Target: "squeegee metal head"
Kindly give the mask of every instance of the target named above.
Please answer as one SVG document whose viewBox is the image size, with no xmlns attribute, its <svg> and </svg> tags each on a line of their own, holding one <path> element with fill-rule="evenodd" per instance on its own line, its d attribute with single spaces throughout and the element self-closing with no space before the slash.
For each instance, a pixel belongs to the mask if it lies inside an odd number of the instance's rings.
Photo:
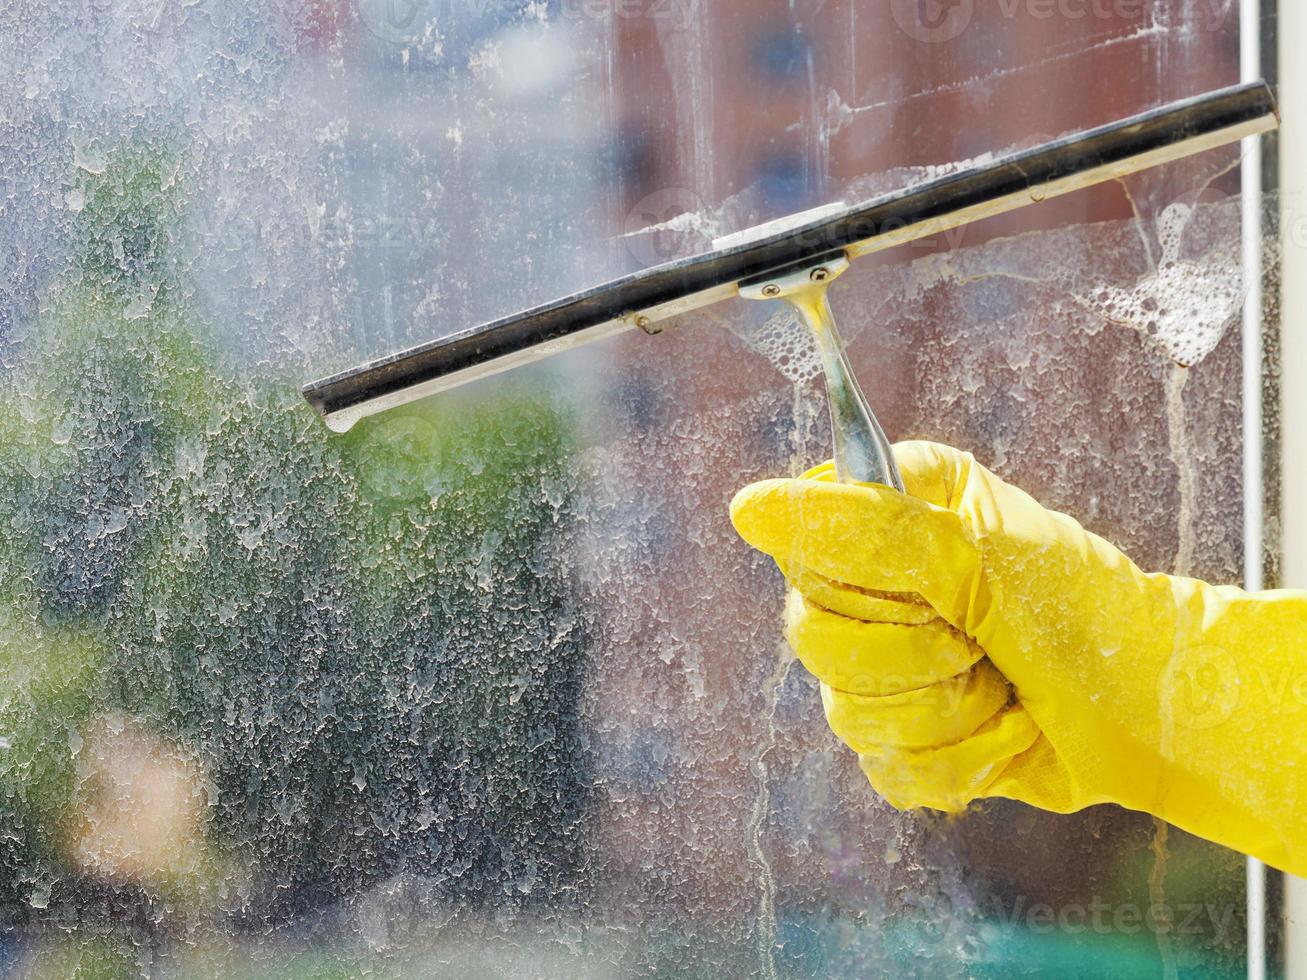
<svg viewBox="0 0 1307 980">
<path fill-rule="evenodd" d="M 657 332 L 662 321 L 739 294 L 740 284 L 835 253 L 853 259 L 1144 170 L 1272 130 L 1278 125 L 1275 101 L 1266 83 L 1257 82 L 1216 91 L 997 159 L 850 206 L 830 206 L 720 241 L 713 251 L 653 267 L 305 385 L 302 392 L 333 430 L 346 431 L 363 417 L 629 329 Z"/>
</svg>

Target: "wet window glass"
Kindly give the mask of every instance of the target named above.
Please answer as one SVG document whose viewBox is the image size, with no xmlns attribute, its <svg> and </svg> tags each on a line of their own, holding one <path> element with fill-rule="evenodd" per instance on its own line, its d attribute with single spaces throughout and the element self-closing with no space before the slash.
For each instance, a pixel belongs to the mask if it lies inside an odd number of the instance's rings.
<svg viewBox="0 0 1307 980">
<path fill-rule="evenodd" d="M 713 239 L 808 207 L 862 199 L 1240 80 L 1238 16 L 1229 3 L 759 3 L 662 0 L 98 2 L 0 6 L 0 966 L 26 976 L 863 976 L 1242 975 L 1247 957 L 1244 858 L 1141 815 L 1105 805 L 1066 817 L 992 800 L 959 817 L 897 812 L 880 800 L 824 720 L 819 691 L 782 638 L 783 577 L 731 529 L 728 502 L 750 480 L 801 473 L 832 454 L 816 347 L 790 312 L 737 299 L 385 413 L 334 435 L 300 396 L 302 383 L 632 271 L 712 248 Z M 1243 558 L 1240 154 L 1236 145 L 861 259 L 830 291 L 855 369 L 890 436 L 948 442 L 1122 546 L 1142 567 L 1236 583 Z"/>
</svg>

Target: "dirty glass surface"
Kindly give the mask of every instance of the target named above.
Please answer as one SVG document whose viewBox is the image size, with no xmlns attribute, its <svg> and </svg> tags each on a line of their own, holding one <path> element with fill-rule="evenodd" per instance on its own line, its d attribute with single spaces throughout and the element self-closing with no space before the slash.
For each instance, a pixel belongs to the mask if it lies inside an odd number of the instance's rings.
<svg viewBox="0 0 1307 980">
<path fill-rule="evenodd" d="M 301 382 L 635 268 L 709 247 L 712 237 L 819 203 L 856 199 L 1238 79 L 1237 17 L 1221 4 L 923 4 L 315 0 L 303 3 L 97 1 L 68 5 L 0 4 L 0 967 L 25 976 L 833 976 L 1240 975 L 1245 956 L 1242 858 L 1110 806 L 1063 818 L 996 801 L 952 821 L 886 808 L 824 725 L 816 688 L 780 639 L 781 577 L 733 536 L 726 504 L 745 481 L 805 470 L 830 452 L 812 345 L 785 312 L 734 302 L 683 319 L 655 338 L 635 333 L 329 434 L 298 396 Z M 1238 153 L 1232 148 L 859 262 L 831 291 L 854 363 L 889 434 L 949 441 L 1121 545 L 1145 568 L 1238 580 L 1241 538 Z"/>
</svg>

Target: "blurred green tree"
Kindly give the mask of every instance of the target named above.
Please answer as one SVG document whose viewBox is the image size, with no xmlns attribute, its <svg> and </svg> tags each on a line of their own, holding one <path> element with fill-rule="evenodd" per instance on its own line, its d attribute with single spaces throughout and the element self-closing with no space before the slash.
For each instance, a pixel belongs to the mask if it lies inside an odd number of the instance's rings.
<svg viewBox="0 0 1307 980">
<path fill-rule="evenodd" d="M 566 570 L 575 483 L 570 411 L 564 398 L 545 389 L 501 386 L 478 397 L 409 407 L 335 437 L 314 418 L 296 391 L 301 365 L 254 369 L 221 355 L 184 287 L 185 200 L 178 190 L 178 162 L 167 151 L 128 149 L 114 156 L 102 175 L 78 174 L 77 259 L 54 284 L 38 320 L 16 334 L 0 390 L 0 666 L 8 683 L 0 697 L 0 903 L 11 921 L 59 907 L 65 917 L 103 890 L 76 861 L 70 837 L 93 787 L 77 751 L 90 720 L 121 712 L 196 755 L 204 775 L 206 858 L 149 881 L 116 882 L 257 919 L 282 918 L 401 871 L 420 876 L 437 895 L 515 906 L 582 886 L 577 823 L 584 818 L 587 757 L 577 709 L 589 635 Z"/>
</svg>

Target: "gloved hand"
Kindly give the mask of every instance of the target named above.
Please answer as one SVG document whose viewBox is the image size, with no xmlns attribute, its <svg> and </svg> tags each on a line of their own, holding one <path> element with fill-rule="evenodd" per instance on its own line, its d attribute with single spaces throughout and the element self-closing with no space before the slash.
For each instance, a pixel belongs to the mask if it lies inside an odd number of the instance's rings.
<svg viewBox="0 0 1307 980">
<path fill-rule="evenodd" d="M 732 503 L 732 520 L 745 541 L 774 557 L 793 587 L 787 609 L 787 636 L 804 665 L 819 679 L 829 726 L 856 752 L 874 788 L 895 807 L 960 811 L 976 798 L 1007 797 L 1061 813 L 1109 801 L 1153 815 L 1301 875 L 1307 868 L 1307 592 L 1254 593 L 1141 571 L 1112 545 L 995 476 L 962 451 L 920 441 L 895 447 L 907 494 L 877 486 L 836 484 L 829 465 L 796 480 L 766 481 L 743 489 Z"/>
</svg>

